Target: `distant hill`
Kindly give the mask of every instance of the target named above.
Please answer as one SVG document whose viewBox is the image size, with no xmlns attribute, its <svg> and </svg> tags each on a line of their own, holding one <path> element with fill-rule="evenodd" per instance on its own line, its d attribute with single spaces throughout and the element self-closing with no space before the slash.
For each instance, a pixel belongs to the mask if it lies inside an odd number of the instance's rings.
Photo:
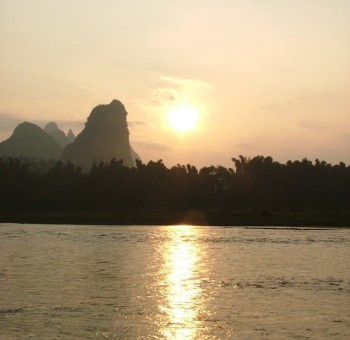
<svg viewBox="0 0 350 340">
<path fill-rule="evenodd" d="M 69 144 L 73 142 L 74 142 L 74 141 L 76 137 L 73 132 L 72 129 L 69 129 L 68 133 L 67 134 L 67 139 L 69 143 Z"/>
<path fill-rule="evenodd" d="M 85 127 L 72 143 L 66 146 L 63 151 L 61 158 L 64 161 L 69 160 L 74 164 L 89 169 L 94 161 L 101 161 L 108 162 L 114 158 L 118 160 L 122 159 L 125 166 L 131 167 L 135 165 L 133 157 L 139 156 L 131 150 L 129 139 L 129 132 L 126 118 L 127 112 L 123 104 L 119 100 L 114 100 L 109 104 L 96 106 L 92 111 L 86 122 Z"/>
<path fill-rule="evenodd" d="M 72 131 L 70 129 L 67 135 L 61 130 L 60 130 L 55 122 L 50 122 L 42 129 L 48 134 L 63 148 L 74 141 L 75 137 Z"/>
<path fill-rule="evenodd" d="M 50 136 L 43 130 L 35 124 L 27 122 L 23 122 L 16 127 L 10 138 L 0 143 L 0 156 L 23 157 L 41 159 L 50 160 L 59 158 L 62 151 L 62 147 Z"/>
</svg>

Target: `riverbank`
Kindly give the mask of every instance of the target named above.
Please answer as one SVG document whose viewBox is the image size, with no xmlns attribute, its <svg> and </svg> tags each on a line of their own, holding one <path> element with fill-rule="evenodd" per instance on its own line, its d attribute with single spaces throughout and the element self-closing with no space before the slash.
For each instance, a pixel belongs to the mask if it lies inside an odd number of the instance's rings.
<svg viewBox="0 0 350 340">
<path fill-rule="evenodd" d="M 350 211 L 346 210 L 309 210 L 303 211 L 231 210 L 210 209 L 206 210 L 127 210 L 105 211 L 91 211 L 69 212 L 65 211 L 37 212 L 0 212 L 0 223 L 19 223 L 52 224 L 115 225 L 167 225 L 186 224 L 197 225 L 240 226 L 293 226 L 326 227 L 350 227 Z"/>
</svg>

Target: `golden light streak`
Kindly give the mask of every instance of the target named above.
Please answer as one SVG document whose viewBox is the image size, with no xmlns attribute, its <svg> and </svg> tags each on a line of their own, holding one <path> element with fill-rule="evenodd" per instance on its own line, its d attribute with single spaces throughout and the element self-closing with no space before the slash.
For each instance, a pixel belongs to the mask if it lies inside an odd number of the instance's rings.
<svg viewBox="0 0 350 340">
<path fill-rule="evenodd" d="M 197 228 L 192 226 L 169 226 L 168 233 L 170 240 L 166 247 L 164 255 L 165 279 L 167 289 L 165 293 L 166 301 L 164 308 L 167 315 L 169 326 L 164 329 L 163 333 L 166 338 L 177 339 L 191 339 L 195 338 L 196 329 L 198 325 L 197 316 L 200 302 L 201 290 L 196 277 L 196 266 L 199 261 L 199 256 L 200 250 L 198 244 L 191 241 L 191 238 L 197 233 Z"/>
</svg>

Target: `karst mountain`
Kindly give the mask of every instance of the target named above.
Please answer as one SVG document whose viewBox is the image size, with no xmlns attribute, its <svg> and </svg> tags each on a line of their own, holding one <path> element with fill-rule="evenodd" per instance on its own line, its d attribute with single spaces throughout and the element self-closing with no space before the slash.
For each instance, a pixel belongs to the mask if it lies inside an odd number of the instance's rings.
<svg viewBox="0 0 350 340">
<path fill-rule="evenodd" d="M 49 135 L 63 148 L 74 141 L 75 137 L 71 129 L 69 131 L 67 135 L 61 130 L 59 129 L 57 124 L 54 122 L 50 122 L 42 129 Z"/>
<path fill-rule="evenodd" d="M 62 147 L 50 136 L 42 129 L 38 125 L 28 122 L 23 122 L 16 127 L 10 138 L 0 143 L 0 156 L 17 157 L 21 157 L 47 160 L 58 159 L 62 151 Z"/>
<path fill-rule="evenodd" d="M 85 127 L 72 143 L 65 147 L 62 153 L 61 160 L 71 162 L 86 169 L 91 168 L 93 162 L 108 162 L 112 159 L 123 160 L 123 165 L 130 167 L 135 165 L 132 153 L 137 155 L 131 148 L 129 140 L 129 132 L 126 118 L 127 112 L 123 104 L 119 101 L 114 99 L 110 104 L 97 106 L 93 109 L 88 118 Z"/>
<path fill-rule="evenodd" d="M 50 122 L 42 129 L 38 125 L 28 122 L 24 122 L 18 125 L 10 138 L 0 143 L 0 156 L 17 157 L 22 157 L 36 159 L 69 161 L 75 165 L 81 167 L 85 170 L 89 170 L 94 162 L 109 162 L 113 159 L 123 161 L 123 165 L 130 167 L 135 166 L 135 160 L 140 158 L 130 145 L 129 138 L 129 132 L 126 118 L 127 112 L 123 104 L 117 100 L 113 100 L 110 104 L 97 106 L 93 109 L 88 118 L 84 128 L 76 137 L 71 129 L 66 133 L 59 129 L 58 125 L 54 122 Z"/>
</svg>

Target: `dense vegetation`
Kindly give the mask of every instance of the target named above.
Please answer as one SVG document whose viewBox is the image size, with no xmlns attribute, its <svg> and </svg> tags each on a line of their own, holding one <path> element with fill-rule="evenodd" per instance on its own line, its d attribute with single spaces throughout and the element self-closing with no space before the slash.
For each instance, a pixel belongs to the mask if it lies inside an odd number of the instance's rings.
<svg viewBox="0 0 350 340">
<path fill-rule="evenodd" d="M 70 163 L 38 161 L 30 161 L 22 159 L 0 158 L 0 206 L 2 211 L 68 211 L 164 208 L 165 209 L 242 209 L 246 208 L 273 209 L 289 208 L 294 209 L 335 207 L 346 208 L 350 206 L 350 167 L 342 163 L 334 165 L 321 161 L 312 162 L 306 159 L 299 161 L 288 161 L 285 165 L 275 161 L 270 157 L 259 156 L 252 158 L 241 157 L 232 159 L 234 168 L 226 168 L 222 166 L 208 166 L 198 170 L 192 165 L 176 165 L 168 169 L 161 160 L 145 164 L 138 162 L 135 168 L 124 167 L 121 161 L 113 160 L 109 163 L 94 163 L 89 172 L 85 173 Z"/>
</svg>

